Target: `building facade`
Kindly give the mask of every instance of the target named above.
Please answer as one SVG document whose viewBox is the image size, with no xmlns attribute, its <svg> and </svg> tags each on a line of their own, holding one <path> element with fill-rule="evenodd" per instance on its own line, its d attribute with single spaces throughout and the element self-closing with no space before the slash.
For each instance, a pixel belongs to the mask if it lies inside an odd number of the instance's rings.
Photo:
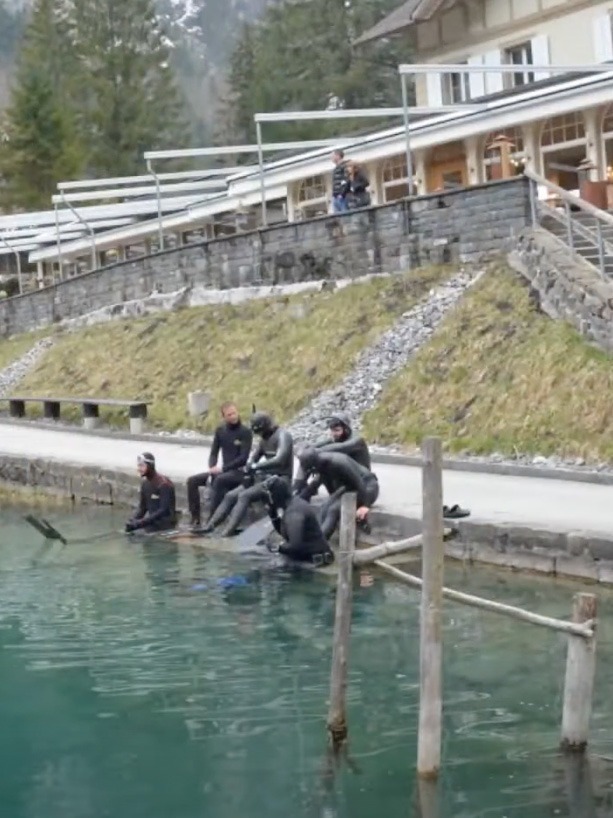
<svg viewBox="0 0 613 818">
<path fill-rule="evenodd" d="M 597 207 L 613 208 L 613 0 L 407 0 L 398 9 L 358 39 L 355 45 L 392 36 L 406 39 L 408 56 L 414 63 L 493 66 L 489 73 L 427 73 L 416 76 L 416 105 L 434 108 L 444 105 L 479 102 L 482 108 L 433 113 L 411 120 L 410 137 L 414 192 L 423 194 L 507 177 L 528 169 L 564 189 L 579 192 L 579 165 L 593 182 L 600 182 Z M 243 214 L 249 228 L 258 222 L 263 188 L 269 212 L 275 208 L 283 220 L 296 221 L 330 212 L 332 167 L 329 149 L 320 149 L 264 164 L 264 179 L 256 169 L 229 178 L 227 191 L 209 201 L 161 222 L 158 227 L 181 238 L 185 230 L 202 229 L 208 237 L 216 235 L 218 220 Z M 358 162 L 370 178 L 373 205 L 396 201 L 409 193 L 405 129 L 399 125 L 357 137 L 347 137 L 346 156 Z M 103 234 L 94 241 L 103 253 L 134 244 L 135 227 Z M 69 243 L 62 249 L 67 260 L 88 256 L 87 239 Z M 53 264 L 58 256 L 52 246 L 29 254 L 32 263 Z M 144 238 L 157 235 L 158 224 L 149 222 L 138 225 L 138 234 Z M 607 66 L 607 70 L 572 72 L 572 66 Z M 517 66 L 517 71 L 503 73 L 494 69 L 501 65 Z M 547 66 L 569 66 L 568 73 L 548 71 Z"/>
</svg>

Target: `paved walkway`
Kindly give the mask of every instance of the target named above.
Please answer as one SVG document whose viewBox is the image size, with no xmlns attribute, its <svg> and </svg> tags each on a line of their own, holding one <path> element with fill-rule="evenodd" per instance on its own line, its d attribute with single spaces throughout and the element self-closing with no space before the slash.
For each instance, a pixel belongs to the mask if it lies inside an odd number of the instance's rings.
<svg viewBox="0 0 613 818">
<path fill-rule="evenodd" d="M 444 501 L 448 504 L 458 503 L 471 508 L 474 522 L 506 523 L 564 532 L 580 530 L 608 536 L 613 535 L 613 487 L 567 481 L 452 471 L 444 473 Z M 152 450 L 157 459 L 159 470 L 178 481 L 183 481 L 191 474 L 205 469 L 208 451 L 205 447 L 165 442 L 145 443 L 127 438 L 108 438 L 14 425 L 0 425 L 0 454 L 40 458 L 133 471 L 137 454 L 144 450 Z M 421 471 L 415 467 L 377 464 L 376 469 L 381 486 L 380 508 L 419 517 L 421 509 Z"/>
</svg>

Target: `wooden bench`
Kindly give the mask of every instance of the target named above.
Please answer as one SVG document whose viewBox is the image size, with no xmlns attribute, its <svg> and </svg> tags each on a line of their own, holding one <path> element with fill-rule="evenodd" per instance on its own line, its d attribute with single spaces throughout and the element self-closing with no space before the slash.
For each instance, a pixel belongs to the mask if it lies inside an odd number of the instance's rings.
<svg viewBox="0 0 613 818">
<path fill-rule="evenodd" d="M 25 417 L 27 403 L 42 403 L 44 419 L 59 420 L 62 404 L 72 404 L 81 405 L 83 414 L 83 426 L 87 429 L 95 429 L 99 421 L 99 410 L 100 406 L 128 408 L 131 434 L 141 434 L 144 429 L 144 422 L 147 417 L 148 402 L 143 401 L 97 398 L 68 398 L 20 396 L 11 396 L 0 400 L 8 401 L 10 417 L 21 418 Z"/>
</svg>

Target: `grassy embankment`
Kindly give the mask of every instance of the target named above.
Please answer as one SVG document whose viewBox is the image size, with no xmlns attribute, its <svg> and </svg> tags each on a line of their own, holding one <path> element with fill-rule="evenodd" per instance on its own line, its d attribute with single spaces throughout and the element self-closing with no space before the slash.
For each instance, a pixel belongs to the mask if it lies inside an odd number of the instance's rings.
<svg viewBox="0 0 613 818">
<path fill-rule="evenodd" d="M 450 452 L 558 455 L 581 458 L 587 461 L 613 460 L 613 357 L 588 345 L 566 324 L 549 320 L 533 306 L 527 290 L 513 273 L 503 267 L 491 270 L 474 288 L 440 328 L 433 339 L 385 389 L 379 405 L 364 418 L 369 440 L 415 448 L 425 433 L 442 435 Z"/>
<path fill-rule="evenodd" d="M 155 427 L 170 430 L 187 427 L 211 430 L 218 421 L 217 405 L 223 400 L 234 399 L 247 415 L 253 402 L 263 409 L 272 410 L 279 421 L 287 421 L 318 392 L 333 385 L 350 369 L 358 353 L 394 323 L 400 315 L 428 295 L 428 290 L 450 277 L 450 268 L 429 268 L 403 276 L 360 283 L 335 292 L 313 293 L 250 302 L 236 306 L 210 306 L 160 314 L 137 320 L 107 323 L 59 336 L 53 348 L 18 387 L 23 394 L 87 395 L 122 398 L 146 398 L 152 401 L 149 420 Z M 211 395 L 213 409 L 206 420 L 198 425 L 186 415 L 187 392 L 200 389 Z"/>
</svg>

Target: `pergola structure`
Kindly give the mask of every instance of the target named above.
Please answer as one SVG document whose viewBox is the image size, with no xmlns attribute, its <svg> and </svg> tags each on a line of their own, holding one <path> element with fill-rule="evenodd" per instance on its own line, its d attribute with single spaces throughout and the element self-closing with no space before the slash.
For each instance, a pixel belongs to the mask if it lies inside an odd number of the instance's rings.
<svg viewBox="0 0 613 818">
<path fill-rule="evenodd" d="M 409 106 L 406 76 L 449 74 L 513 74 L 530 72 L 536 75 L 559 74 L 596 74 L 613 76 L 613 67 L 609 64 L 559 66 L 555 65 L 473 65 L 459 64 L 437 64 L 400 65 L 398 69 L 403 91 L 403 106 L 395 108 L 259 113 L 254 116 L 258 133 L 257 144 L 181 150 L 153 151 L 145 154 L 149 175 L 97 181 L 93 183 L 103 195 L 84 199 L 92 183 L 82 181 L 62 183 L 60 193 L 67 199 L 59 213 L 67 224 L 60 232 L 63 240 L 70 236 L 71 241 L 66 250 L 73 259 L 87 252 L 87 242 L 83 242 L 83 231 L 89 232 L 91 250 L 127 246 L 132 237 L 136 241 L 157 231 L 160 237 L 159 246 L 164 247 L 164 235 L 210 219 L 224 210 L 261 204 L 263 225 L 267 223 L 266 201 L 285 196 L 283 188 L 302 171 L 308 177 L 310 167 L 318 167 L 321 174 L 326 161 L 324 148 L 358 148 L 381 139 L 405 139 L 409 196 L 414 194 L 412 138 L 423 144 L 423 134 L 432 129 L 445 129 L 448 123 L 462 132 L 473 127 L 473 120 L 486 120 L 490 114 L 499 122 L 511 122 L 515 105 L 507 96 L 431 107 Z M 402 118 L 405 127 L 364 135 L 298 142 L 263 143 L 262 126 L 268 122 L 340 119 L 353 120 L 367 117 L 373 119 Z M 178 174 L 158 173 L 153 166 L 157 161 L 220 157 L 243 153 L 257 155 L 257 164 L 204 170 L 182 171 Z M 125 190 L 124 183 L 139 188 L 143 196 L 136 195 L 128 201 L 91 207 L 80 207 L 86 201 L 109 201 L 117 190 Z M 130 220 L 122 225 L 115 223 L 110 231 L 91 233 L 84 225 L 121 218 Z M 527 88 L 518 99 L 521 107 L 524 99 L 540 100 L 541 88 Z M 199 180 L 211 182 L 215 179 L 220 184 L 219 193 L 210 184 L 208 195 L 201 195 L 206 188 L 195 189 Z M 30 261 L 55 259 L 48 250 L 33 250 Z M 264 152 L 295 152 L 286 158 L 276 157 L 264 163 Z M 182 201 L 177 188 L 182 184 L 191 185 Z M 569 84 L 573 87 L 588 80 L 576 79 Z M 82 221 L 77 220 L 68 205 L 73 206 Z M 495 128 L 505 128 L 505 124 L 495 124 Z M 4 238 L 11 244 L 11 238 L 4 233 Z"/>
<path fill-rule="evenodd" d="M 443 114 L 449 112 L 454 112 L 461 108 L 465 111 L 476 110 L 482 110 L 484 106 L 466 103 L 433 107 L 414 106 L 409 107 L 405 84 L 403 82 L 403 106 L 382 108 L 320 110 L 292 112 L 266 113 L 256 113 L 254 119 L 256 126 L 258 146 L 262 145 L 262 124 L 273 122 L 288 122 L 347 119 L 404 117 L 407 136 L 407 165 L 409 172 L 410 195 L 412 195 L 412 162 L 410 154 L 408 139 L 408 114 L 409 110 L 416 116 L 425 116 L 431 114 Z M 262 218 L 262 225 L 267 225 L 265 187 L 265 170 L 263 162 L 262 152 L 258 150 L 261 196 Z M 342 137 L 331 142 L 336 148 L 348 149 L 360 139 L 346 137 Z"/>
</svg>

